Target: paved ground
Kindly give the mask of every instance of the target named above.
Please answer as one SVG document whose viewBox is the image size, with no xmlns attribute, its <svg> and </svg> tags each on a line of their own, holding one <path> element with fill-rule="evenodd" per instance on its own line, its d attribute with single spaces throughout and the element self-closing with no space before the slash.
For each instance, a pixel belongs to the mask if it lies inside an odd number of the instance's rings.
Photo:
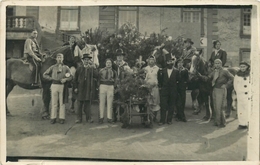
<svg viewBox="0 0 260 165">
<path fill-rule="evenodd" d="M 130 129 L 121 129 L 121 123 L 111 124 L 105 123 L 101 125 L 97 123 L 98 106 L 95 104 L 93 107 L 95 122 L 91 124 L 83 122 L 83 124 L 75 125 L 75 114 L 67 114 L 65 125 L 57 124 L 51 125 L 49 120 L 41 120 L 40 111 L 42 104 L 40 96 L 40 90 L 28 91 L 15 87 L 8 99 L 8 103 L 12 116 L 7 118 L 7 156 L 35 156 L 85 158 L 121 159 L 140 160 L 200 160 L 215 161 L 219 160 L 226 161 L 241 161 L 246 155 L 247 141 L 246 130 L 237 130 L 238 121 L 234 119 L 235 113 L 234 111 L 225 128 L 218 128 L 213 126 L 213 122 L 204 122 L 200 120 L 203 116 L 205 111 L 196 116 L 192 115 L 190 96 L 188 93 L 187 97 L 186 114 L 188 121 L 187 123 L 173 121 L 173 125 L 167 125 L 161 126 L 155 125 L 153 129 L 145 128 L 140 124 L 140 117 L 135 117 L 134 123 Z M 68 131 L 71 126 L 73 127 Z"/>
</svg>

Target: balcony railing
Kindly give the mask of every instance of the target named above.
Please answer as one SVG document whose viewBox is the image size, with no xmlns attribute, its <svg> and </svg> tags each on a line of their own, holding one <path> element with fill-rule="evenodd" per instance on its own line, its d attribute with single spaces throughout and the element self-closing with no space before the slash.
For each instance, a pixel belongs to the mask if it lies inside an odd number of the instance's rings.
<svg viewBox="0 0 260 165">
<path fill-rule="evenodd" d="M 26 31 L 24 32 L 28 31 L 32 31 L 30 30 L 37 28 L 37 26 L 38 22 L 36 21 L 34 17 L 26 16 L 10 16 L 6 18 L 6 31 L 8 32 L 17 31 L 21 32 Z"/>
</svg>

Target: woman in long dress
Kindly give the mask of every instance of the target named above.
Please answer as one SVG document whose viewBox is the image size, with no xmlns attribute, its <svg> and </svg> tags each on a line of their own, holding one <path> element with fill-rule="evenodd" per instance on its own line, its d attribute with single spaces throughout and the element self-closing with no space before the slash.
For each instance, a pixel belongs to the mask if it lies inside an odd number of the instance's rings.
<svg viewBox="0 0 260 165">
<path fill-rule="evenodd" d="M 149 108 L 153 111 L 154 115 L 154 121 L 156 121 L 157 112 L 160 110 L 160 98 L 159 94 L 158 83 L 157 74 L 159 70 L 159 68 L 155 63 L 156 61 L 154 56 L 149 56 L 148 61 L 148 67 L 147 65 L 144 69 L 146 74 L 145 80 L 146 84 L 152 87 L 152 90 L 151 95 L 148 99 Z"/>
<path fill-rule="evenodd" d="M 248 126 L 249 118 L 250 102 L 251 104 L 250 93 L 250 66 L 248 63 L 244 62 L 240 62 L 239 66 L 240 68 L 240 69 L 237 73 L 234 78 L 234 90 L 236 94 L 237 98 L 237 112 L 239 124 L 239 129 L 246 129 Z"/>
</svg>

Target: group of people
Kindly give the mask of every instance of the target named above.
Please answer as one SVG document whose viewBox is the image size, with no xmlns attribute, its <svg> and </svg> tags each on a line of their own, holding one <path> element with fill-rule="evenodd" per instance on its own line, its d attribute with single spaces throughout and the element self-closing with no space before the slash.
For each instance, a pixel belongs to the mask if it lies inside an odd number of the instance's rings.
<svg viewBox="0 0 260 165">
<path fill-rule="evenodd" d="M 92 51 L 79 51 L 74 46 L 73 56 L 77 57 L 82 64 L 75 66 L 76 70 L 72 73 L 69 67 L 63 64 L 63 54 L 59 53 L 56 57 L 57 63 L 46 70 L 43 75 L 45 79 L 52 81 L 51 90 L 52 109 L 51 110 L 51 121 L 52 125 L 56 122 L 58 106 L 59 108 L 59 120 L 62 125 L 65 121 L 64 84 L 71 81 L 73 82 L 73 91 L 78 102 L 78 108 L 76 111 L 77 117 L 75 123 L 82 123 L 82 110 L 86 115 L 86 121 L 92 123 L 93 119 L 91 109 L 91 103 L 94 91 L 93 78 L 98 79 L 99 97 L 99 124 L 104 122 L 105 107 L 107 111 L 107 122 L 112 123 L 117 121 L 117 111 L 115 106 L 113 106 L 113 100 L 120 99 L 120 94 L 115 93 L 115 88 L 119 86 L 121 80 L 125 78 L 127 72 L 131 72 L 131 69 L 124 60 L 125 54 L 122 49 L 117 49 L 115 53 L 117 57 L 115 61 L 109 58 L 104 61 L 105 67 L 99 70 L 97 65 L 94 61 Z M 143 68 L 146 74 L 144 79 L 146 84 L 152 85 L 152 91 L 150 96 L 147 101 L 152 108 L 155 118 L 160 110 L 160 116 L 159 125 L 168 124 L 172 124 L 172 120 L 175 112 L 176 121 L 180 121 L 187 122 L 184 112 L 185 106 L 187 84 L 189 80 L 189 72 L 183 59 L 192 57 L 196 50 L 191 39 L 186 39 L 182 57 L 177 59 L 169 53 L 165 55 L 166 64 L 164 68 L 159 68 L 156 64 L 156 58 L 151 54 L 147 60 L 147 66 Z M 239 64 L 240 68 L 235 77 L 222 67 L 226 64 L 227 52 L 220 48 L 221 44 L 218 40 L 213 43 L 214 50 L 209 60 L 209 65 L 215 69 L 207 76 L 199 75 L 204 81 L 211 81 L 212 85 L 212 92 L 211 96 L 213 103 L 213 107 L 215 115 L 215 121 L 214 125 L 221 127 L 225 127 L 226 123 L 225 119 L 227 90 L 228 87 L 234 85 L 234 90 L 237 97 L 237 108 L 239 124 L 239 128 L 247 128 L 248 124 L 248 112 L 250 108 L 250 65 L 244 61 Z M 36 63 L 40 61 L 39 54 L 39 47 L 36 40 L 37 34 L 36 29 L 32 34 L 30 38 L 26 40 L 24 52 L 31 63 Z M 118 112 L 122 114 L 122 109 Z M 34 82 L 37 83 L 37 78 Z"/>
</svg>

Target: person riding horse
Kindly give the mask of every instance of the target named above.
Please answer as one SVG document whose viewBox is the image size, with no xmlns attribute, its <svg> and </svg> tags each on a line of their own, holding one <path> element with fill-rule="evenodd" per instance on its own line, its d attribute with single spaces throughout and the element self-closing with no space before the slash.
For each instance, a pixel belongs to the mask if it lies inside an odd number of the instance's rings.
<svg viewBox="0 0 260 165">
<path fill-rule="evenodd" d="M 33 66 L 33 71 L 32 75 L 34 75 L 34 83 L 32 83 L 32 86 L 38 86 L 40 85 L 38 81 L 39 77 L 38 75 L 39 73 L 39 67 L 41 63 L 42 54 L 40 52 L 40 48 L 38 43 L 36 39 L 38 34 L 37 30 L 35 29 L 31 31 L 31 36 L 27 39 L 26 40 L 24 46 L 24 58 L 26 58 Z"/>
<path fill-rule="evenodd" d="M 188 68 L 187 64 L 191 62 L 191 59 L 192 57 L 195 53 L 197 49 L 195 49 L 197 48 L 193 46 L 194 42 L 189 38 L 188 37 L 185 41 L 184 39 L 184 45 L 185 49 L 184 47 L 183 52 L 180 58 L 182 59 L 184 64 L 183 64 L 185 68 Z"/>
</svg>

